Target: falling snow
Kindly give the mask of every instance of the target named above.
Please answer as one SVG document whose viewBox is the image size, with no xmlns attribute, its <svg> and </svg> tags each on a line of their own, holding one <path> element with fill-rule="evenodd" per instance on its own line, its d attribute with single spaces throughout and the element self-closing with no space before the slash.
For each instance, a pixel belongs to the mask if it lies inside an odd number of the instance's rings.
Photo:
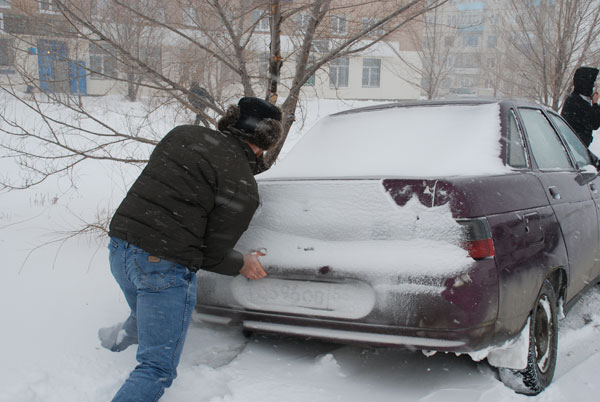
<svg viewBox="0 0 600 402">
<path fill-rule="evenodd" d="M 128 313 L 124 299 L 108 269 L 106 239 L 96 240 L 84 237 L 53 243 L 58 234 L 79 227 L 82 219 L 91 219 L 99 213 L 113 208 L 140 170 L 134 167 L 120 168 L 106 163 L 90 162 L 79 167 L 77 191 L 68 191 L 70 183 L 63 177 L 26 191 L 0 194 L 0 250 L 4 275 L 0 285 L 2 363 L 0 367 L 0 402 L 104 402 L 110 399 L 135 365 L 135 346 L 117 354 L 102 348 L 97 337 L 98 329 L 123 320 Z M 353 347 L 284 337 L 259 336 L 249 339 L 243 337 L 239 328 L 204 324 L 195 319 L 190 329 L 176 380 L 160 401 L 252 402 L 257 401 L 313 402 L 412 401 L 432 402 L 505 401 L 595 401 L 600 390 L 597 374 L 600 369 L 600 289 L 596 287 L 586 294 L 561 323 L 558 366 L 553 384 L 541 395 L 533 397 L 518 396 L 497 380 L 497 372 L 484 362 L 476 363 L 467 356 L 440 353 L 427 357 L 418 351 Z M 306 104 L 312 118 L 349 106 L 334 101 Z M 154 127 L 159 131 L 183 116 L 167 119 L 162 116 Z M 3 174 L 18 174 L 7 160 L 0 160 Z M 113 99 L 112 110 L 136 107 Z M 287 150 L 300 134 L 292 133 Z M 373 161 L 373 153 L 368 153 L 365 162 Z M 104 118 L 112 119 L 108 111 Z M 16 111 L 27 117 L 24 110 Z"/>
</svg>

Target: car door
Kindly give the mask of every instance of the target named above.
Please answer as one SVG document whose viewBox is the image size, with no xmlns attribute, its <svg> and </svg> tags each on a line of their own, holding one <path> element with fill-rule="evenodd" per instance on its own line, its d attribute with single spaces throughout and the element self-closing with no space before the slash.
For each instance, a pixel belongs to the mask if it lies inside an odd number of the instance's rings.
<svg viewBox="0 0 600 402">
<path fill-rule="evenodd" d="M 595 203 L 596 207 L 596 213 L 600 237 L 600 177 L 597 173 L 596 169 L 589 166 L 593 164 L 586 147 L 564 120 L 557 114 L 550 112 L 548 114 L 551 121 L 557 129 L 567 146 L 580 171 L 580 176 L 579 180 L 586 184 Z M 600 245 L 598 248 L 593 270 L 589 272 L 587 280 L 591 283 L 600 275 Z"/>
<path fill-rule="evenodd" d="M 546 116 L 540 109 L 527 107 L 520 107 L 519 112 L 526 134 L 533 160 L 537 166 L 536 174 L 546 190 L 546 194 L 557 218 L 561 229 L 569 260 L 569 282 L 567 292 L 567 301 L 581 290 L 585 288 L 595 267 L 595 259 L 598 253 L 598 221 L 595 204 L 591 194 L 589 184 L 581 180 L 581 174 L 573 162 L 562 139 L 555 130 Z"/>
</svg>

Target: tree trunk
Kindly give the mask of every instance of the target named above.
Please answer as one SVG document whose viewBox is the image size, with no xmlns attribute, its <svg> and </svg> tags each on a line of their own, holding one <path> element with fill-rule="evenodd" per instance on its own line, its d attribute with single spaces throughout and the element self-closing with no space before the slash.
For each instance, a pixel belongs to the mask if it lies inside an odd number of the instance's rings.
<svg viewBox="0 0 600 402">
<path fill-rule="evenodd" d="M 265 164 L 270 168 L 276 160 L 279 155 L 291 128 L 295 121 L 295 112 L 298 101 L 298 96 L 297 94 L 293 96 L 290 94 L 284 103 L 281 108 L 282 112 L 282 135 L 278 144 L 265 155 Z"/>
<path fill-rule="evenodd" d="M 271 25 L 271 36 L 269 70 L 268 83 L 266 93 L 266 100 L 274 104 L 277 100 L 278 96 L 278 87 L 279 79 L 281 75 L 280 71 L 283 64 L 281 54 L 281 24 L 282 20 L 279 0 L 271 0 L 271 17 L 270 21 Z"/>
</svg>

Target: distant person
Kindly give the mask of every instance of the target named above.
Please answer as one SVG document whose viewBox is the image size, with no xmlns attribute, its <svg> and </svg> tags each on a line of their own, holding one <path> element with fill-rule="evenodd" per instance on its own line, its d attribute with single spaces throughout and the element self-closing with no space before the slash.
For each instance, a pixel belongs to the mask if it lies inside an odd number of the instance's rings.
<svg viewBox="0 0 600 402">
<path fill-rule="evenodd" d="M 138 401 L 157 401 L 176 376 L 176 371 L 196 301 L 196 271 L 201 269 L 229 276 L 241 275 L 254 281 L 268 275 L 259 261 L 260 251 L 244 255 L 232 249 L 247 228 L 259 204 L 259 196 L 254 175 L 259 171 L 258 160 L 264 152 L 276 145 L 281 136 L 281 112 L 279 108 L 259 98 L 244 97 L 235 105 L 231 105 L 218 123 L 218 131 L 209 128 L 186 125 L 174 128 L 156 146 L 146 166 L 130 189 L 113 216 L 109 229 L 109 259 L 111 271 L 122 291 L 131 311 L 126 321 L 113 327 L 100 330 L 99 335 L 103 346 L 113 351 L 121 351 L 133 344 L 138 344 L 136 358 L 139 363 L 114 397 L 113 402 Z"/>
<path fill-rule="evenodd" d="M 599 72 L 598 68 L 588 67 L 580 67 L 575 71 L 573 83 L 574 87 L 573 91 L 567 98 L 563 106 L 561 114 L 564 119 L 568 122 L 582 142 L 583 142 L 588 149 L 593 140 L 593 131 L 600 128 L 600 106 L 598 105 L 599 93 L 594 90 L 595 81 Z"/>
<path fill-rule="evenodd" d="M 206 89 L 200 86 L 198 82 L 194 81 L 191 84 L 188 96 L 188 100 L 193 107 L 196 114 L 196 118 L 193 125 L 199 125 L 201 121 L 205 127 L 210 127 L 210 123 L 208 121 L 205 117 L 205 112 L 208 106 L 214 103 L 214 100 Z"/>
</svg>

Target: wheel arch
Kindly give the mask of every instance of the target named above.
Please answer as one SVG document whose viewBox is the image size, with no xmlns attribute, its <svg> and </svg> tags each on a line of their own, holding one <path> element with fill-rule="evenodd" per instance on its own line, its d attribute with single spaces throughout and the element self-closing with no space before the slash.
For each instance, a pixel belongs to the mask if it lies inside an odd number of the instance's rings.
<svg viewBox="0 0 600 402">
<path fill-rule="evenodd" d="M 548 280 L 552 286 L 554 290 L 556 297 L 557 302 L 560 303 L 562 299 L 564 303 L 565 298 L 568 280 L 567 270 L 563 267 L 557 267 L 547 274 L 546 280 Z"/>
</svg>

